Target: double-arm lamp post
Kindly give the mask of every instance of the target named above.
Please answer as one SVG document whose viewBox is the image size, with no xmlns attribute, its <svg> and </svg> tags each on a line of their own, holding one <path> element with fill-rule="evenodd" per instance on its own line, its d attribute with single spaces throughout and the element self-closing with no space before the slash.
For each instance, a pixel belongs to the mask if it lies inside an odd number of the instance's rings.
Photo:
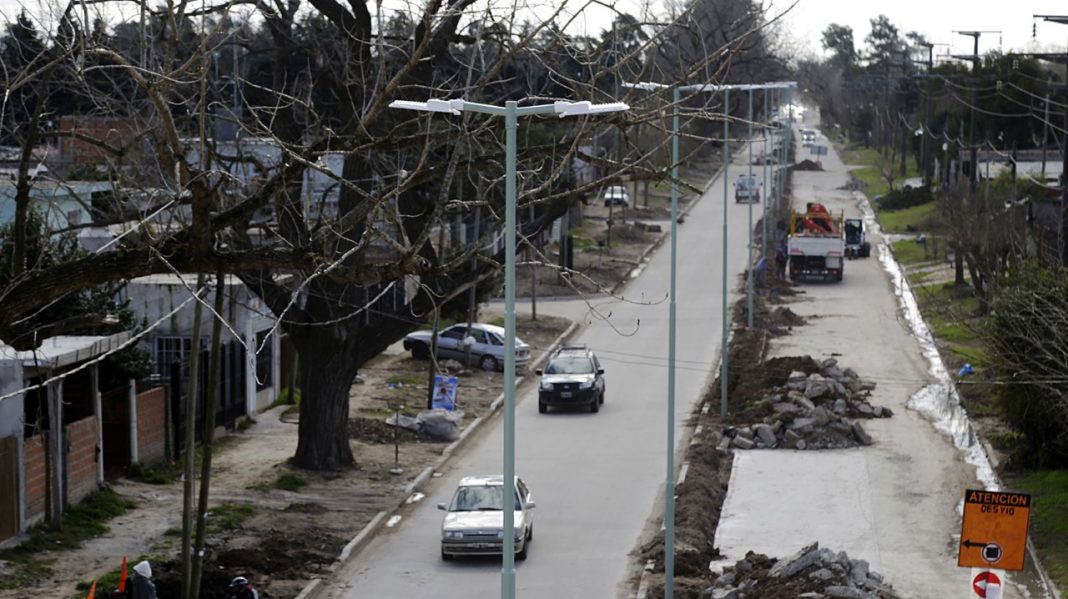
<svg viewBox="0 0 1068 599">
<path fill-rule="evenodd" d="M 559 101 L 549 104 L 521 106 L 515 101 L 507 101 L 503 107 L 466 101 L 462 99 L 431 99 L 424 102 L 396 100 L 389 105 L 393 108 L 458 115 L 465 111 L 505 117 L 506 140 L 505 215 L 505 315 L 504 386 L 504 432 L 502 498 L 502 511 L 504 520 L 502 556 L 501 595 L 502 599 L 514 599 L 516 595 L 514 510 L 509 508 L 513 501 L 515 478 L 515 283 L 516 235 L 516 134 L 519 116 L 556 114 L 561 117 L 594 115 L 628 110 L 628 106 L 622 103 L 596 104 L 587 101 L 577 102 Z"/>
<path fill-rule="evenodd" d="M 624 87 L 652 91 L 667 89 L 672 90 L 671 221 L 669 304 L 668 376 L 667 387 L 667 426 L 664 522 L 665 599 L 672 599 L 674 586 L 674 508 L 675 486 L 674 459 L 675 431 L 676 295 L 679 156 L 679 104 L 684 93 L 724 91 L 723 116 L 724 120 L 723 169 L 724 190 L 722 232 L 722 303 L 721 378 L 721 416 L 727 416 L 728 316 L 728 196 L 729 180 L 728 169 L 730 161 L 729 148 L 729 102 L 731 90 L 749 90 L 749 137 L 752 138 L 752 91 L 758 89 L 775 89 L 795 87 L 793 82 L 783 82 L 759 84 L 709 84 L 675 85 L 647 82 L 623 83 Z M 749 231 L 749 271 L 752 272 L 752 205 L 750 200 Z M 752 293 L 751 279 L 747 289 Z M 752 299 L 750 294 L 749 304 L 751 313 Z"/>
</svg>

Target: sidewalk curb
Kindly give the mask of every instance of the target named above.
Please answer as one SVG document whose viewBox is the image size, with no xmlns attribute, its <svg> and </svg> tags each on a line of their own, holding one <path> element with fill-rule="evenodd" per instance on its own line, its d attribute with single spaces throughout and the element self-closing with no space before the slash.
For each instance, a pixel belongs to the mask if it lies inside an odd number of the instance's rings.
<svg viewBox="0 0 1068 599">
<path fill-rule="evenodd" d="M 503 391 L 491 404 L 489 413 L 476 419 L 461 433 L 459 438 L 447 446 L 437 460 L 425 469 L 405 487 L 405 496 L 397 505 L 387 510 L 380 511 L 360 532 L 347 543 L 333 563 L 328 568 L 329 572 L 334 573 L 338 571 L 361 552 L 377 534 L 391 516 L 407 503 L 413 492 L 431 478 L 434 472 L 440 470 L 493 415 L 497 413 L 503 403 Z M 547 350 L 531 363 L 530 367 L 535 368 L 545 361 L 553 351 L 576 331 L 578 323 L 572 322 L 567 329 L 554 340 Z M 298 595 L 296 599 L 316 599 L 323 590 L 322 579 L 317 578 L 306 584 Z M 517 389 L 527 377 L 523 376 L 516 379 Z"/>
</svg>

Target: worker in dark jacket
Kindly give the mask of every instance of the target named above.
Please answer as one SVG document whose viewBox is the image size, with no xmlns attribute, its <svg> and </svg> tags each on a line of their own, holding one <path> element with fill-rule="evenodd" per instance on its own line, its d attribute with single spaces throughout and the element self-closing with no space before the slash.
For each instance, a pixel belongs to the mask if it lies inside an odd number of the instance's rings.
<svg viewBox="0 0 1068 599">
<path fill-rule="evenodd" d="M 231 596 L 237 599 L 259 599 L 259 595 L 246 578 L 242 576 L 238 576 L 233 579 L 229 585 L 229 589 Z"/>
<path fill-rule="evenodd" d="M 152 574 L 150 565 L 148 561 L 141 561 L 133 567 L 134 574 L 130 578 L 128 587 L 130 599 L 157 599 L 156 589 L 151 579 Z"/>
</svg>

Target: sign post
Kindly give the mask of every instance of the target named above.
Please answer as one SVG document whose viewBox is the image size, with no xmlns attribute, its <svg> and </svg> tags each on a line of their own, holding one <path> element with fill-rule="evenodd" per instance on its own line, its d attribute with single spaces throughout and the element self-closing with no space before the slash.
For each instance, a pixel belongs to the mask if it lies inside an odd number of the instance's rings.
<svg viewBox="0 0 1068 599">
<path fill-rule="evenodd" d="M 989 570 L 993 568 L 1004 570 L 1022 570 L 1024 565 L 1031 499 L 1030 495 L 1017 493 L 995 492 L 980 490 L 966 490 L 959 550 L 958 566 Z M 990 578 L 974 578 L 973 587 L 978 592 L 979 582 L 984 582 L 984 588 L 994 580 Z"/>
</svg>

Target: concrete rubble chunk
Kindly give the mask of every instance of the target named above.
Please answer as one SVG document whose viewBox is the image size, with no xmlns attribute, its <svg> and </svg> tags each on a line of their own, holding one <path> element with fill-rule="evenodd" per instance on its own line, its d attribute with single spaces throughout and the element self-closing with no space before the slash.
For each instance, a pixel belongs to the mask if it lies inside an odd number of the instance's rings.
<svg viewBox="0 0 1068 599">
<path fill-rule="evenodd" d="M 851 587 L 843 586 L 828 586 L 825 590 L 825 596 L 829 598 L 840 599 L 874 599 L 874 597 L 865 591 Z"/>
<path fill-rule="evenodd" d="M 866 446 L 871 445 L 872 441 L 871 437 L 862 427 L 859 422 L 853 422 L 852 427 L 852 433 L 856 440 L 861 444 Z"/>
<path fill-rule="evenodd" d="M 840 415 L 844 415 L 847 411 L 848 405 L 844 399 L 840 398 L 835 400 L 832 407 L 832 411 L 836 414 Z"/>
<path fill-rule="evenodd" d="M 735 588 L 714 588 L 707 596 L 713 599 L 740 599 L 742 596 L 742 590 Z"/>
<path fill-rule="evenodd" d="M 807 445 L 807 442 L 803 439 L 801 439 L 796 442 L 795 447 L 798 450 L 802 450 L 806 449 Z"/>
<path fill-rule="evenodd" d="M 802 439 L 800 435 L 793 431 L 788 429 L 784 434 L 784 438 L 785 444 L 789 447 L 794 447 L 798 441 Z"/>
<path fill-rule="evenodd" d="M 783 559 L 776 563 L 769 571 L 768 575 L 773 578 L 789 578 L 816 563 L 819 559 L 819 552 L 818 543 L 814 543 L 803 548 L 793 555 Z"/>
<path fill-rule="evenodd" d="M 732 445 L 737 448 L 747 450 L 752 449 L 754 445 L 753 441 L 740 436 L 736 436 L 732 441 Z"/>
<path fill-rule="evenodd" d="M 789 429 L 797 431 L 802 431 L 802 429 L 810 428 L 813 424 L 813 419 L 809 418 L 797 418 L 789 425 Z"/>
<path fill-rule="evenodd" d="M 779 403 L 774 405 L 773 410 L 776 415 L 787 414 L 795 414 L 799 412 L 802 408 L 795 404 L 787 402 Z"/>
<path fill-rule="evenodd" d="M 843 384 L 836 380 L 831 379 L 827 381 L 830 387 L 833 394 L 838 397 L 844 397 L 849 395 L 849 392 Z"/>
<path fill-rule="evenodd" d="M 732 586 L 737 578 L 735 573 L 731 572 L 727 572 L 722 575 L 717 580 L 713 586 L 719 588 Z"/>
<path fill-rule="evenodd" d="M 822 369 L 823 374 L 828 377 L 835 379 L 840 379 L 844 377 L 844 374 L 841 368 L 835 365 Z"/>
<path fill-rule="evenodd" d="M 872 413 L 874 417 L 879 418 L 883 417 L 884 409 L 882 406 L 872 406 Z"/>
<path fill-rule="evenodd" d="M 833 578 L 834 574 L 830 570 L 825 568 L 820 569 L 816 570 L 809 574 L 809 578 L 823 582 L 825 582 Z"/>
<path fill-rule="evenodd" d="M 825 370 L 830 367 L 837 366 L 838 360 L 834 358 L 827 358 L 821 362 L 820 367 L 821 370 Z"/>
<path fill-rule="evenodd" d="M 771 426 L 765 424 L 761 424 L 754 427 L 757 436 L 764 445 L 768 447 L 774 447 L 776 443 L 776 436 Z"/>
<path fill-rule="evenodd" d="M 860 389 L 863 391 L 873 391 L 876 387 L 876 382 L 865 379 L 861 379 L 860 384 Z"/>
<path fill-rule="evenodd" d="M 805 396 L 809 399 L 813 399 L 821 397 L 827 394 L 830 390 L 830 386 L 825 380 L 820 379 L 818 380 L 809 380 L 804 391 Z"/>
<path fill-rule="evenodd" d="M 858 585 L 862 584 L 868 577 L 870 567 L 868 562 L 864 560 L 858 559 L 851 561 L 850 577 L 853 582 Z"/>
<path fill-rule="evenodd" d="M 854 407 L 857 412 L 863 415 L 870 416 L 874 414 L 874 409 L 868 404 L 864 402 L 858 402 Z"/>
<path fill-rule="evenodd" d="M 720 449 L 728 449 L 731 445 L 732 441 L 731 437 L 723 436 L 719 441 L 716 446 Z"/>
<path fill-rule="evenodd" d="M 853 379 L 858 379 L 859 376 L 854 369 L 846 367 L 843 371 L 843 375 L 848 378 Z"/>
<path fill-rule="evenodd" d="M 822 427 L 827 425 L 830 420 L 830 416 L 823 407 L 817 407 L 809 413 L 809 417 L 813 420 L 813 425 L 817 427 Z"/>
<path fill-rule="evenodd" d="M 799 407 L 805 412 L 810 412 L 815 408 L 815 404 L 811 400 L 804 396 L 799 394 L 793 401 Z"/>
<path fill-rule="evenodd" d="M 736 430 L 736 436 L 744 438 L 748 440 L 753 440 L 755 436 L 752 430 L 748 427 L 743 427 Z"/>
</svg>

